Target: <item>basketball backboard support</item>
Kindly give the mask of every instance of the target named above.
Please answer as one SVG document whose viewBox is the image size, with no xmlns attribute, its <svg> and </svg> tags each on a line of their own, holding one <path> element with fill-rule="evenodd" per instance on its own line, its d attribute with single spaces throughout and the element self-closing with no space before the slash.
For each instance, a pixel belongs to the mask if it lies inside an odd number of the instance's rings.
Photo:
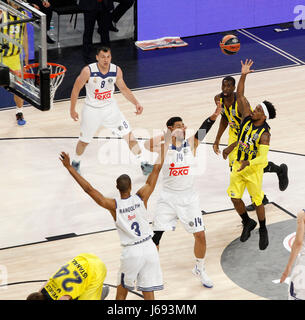
<svg viewBox="0 0 305 320">
<path fill-rule="evenodd" d="M 0 9 L 2 18 L 0 22 L 0 66 L 2 66 L 1 74 L 5 77 L 5 70 L 9 67 L 9 76 L 10 80 L 8 86 L 5 82 L 2 85 L 5 89 L 17 95 L 22 98 L 30 104 L 42 111 L 46 111 L 50 109 L 51 105 L 50 86 L 50 69 L 47 64 L 46 15 L 23 1 L 19 0 L 10 0 L 10 3 L 8 4 L 0 0 Z M 14 28 L 20 28 L 20 24 L 26 24 L 28 30 L 28 26 L 33 26 L 32 30 L 36 35 L 35 40 L 36 42 L 35 47 L 37 48 L 36 61 L 39 65 L 37 69 L 37 74 L 36 81 L 29 81 L 24 68 L 24 48 L 23 43 L 19 43 L 14 37 L 10 37 L 7 31 L 10 27 L 10 34 L 15 33 Z M 3 57 L 8 53 L 9 46 L 14 46 L 19 49 L 20 70 L 13 70 L 7 60 L 3 61 Z M 15 17 L 12 19 L 3 19 L 4 14 Z"/>
</svg>

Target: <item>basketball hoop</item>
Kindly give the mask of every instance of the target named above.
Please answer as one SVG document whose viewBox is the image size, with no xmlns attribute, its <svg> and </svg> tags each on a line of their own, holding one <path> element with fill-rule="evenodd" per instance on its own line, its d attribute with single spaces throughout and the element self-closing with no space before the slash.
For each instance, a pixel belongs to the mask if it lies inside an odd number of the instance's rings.
<svg viewBox="0 0 305 320">
<path fill-rule="evenodd" d="M 50 95 L 51 105 L 53 105 L 54 96 L 57 89 L 62 82 L 66 71 L 67 71 L 66 67 L 62 65 L 55 63 L 47 63 L 47 66 L 50 70 Z M 25 66 L 24 65 L 23 79 L 24 79 L 32 85 L 36 87 L 39 87 L 40 82 L 39 67 L 39 63 L 32 63 L 34 64 L 29 64 Z"/>
</svg>

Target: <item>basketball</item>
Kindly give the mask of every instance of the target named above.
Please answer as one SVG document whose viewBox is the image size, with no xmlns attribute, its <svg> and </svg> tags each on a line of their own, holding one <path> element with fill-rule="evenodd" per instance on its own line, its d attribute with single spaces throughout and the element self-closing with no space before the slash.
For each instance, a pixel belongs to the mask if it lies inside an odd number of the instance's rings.
<svg viewBox="0 0 305 320">
<path fill-rule="evenodd" d="M 227 55 L 232 55 L 237 53 L 240 49 L 240 44 L 239 39 L 234 35 L 230 34 L 223 37 L 221 42 L 220 43 L 220 47 L 222 52 Z"/>
</svg>

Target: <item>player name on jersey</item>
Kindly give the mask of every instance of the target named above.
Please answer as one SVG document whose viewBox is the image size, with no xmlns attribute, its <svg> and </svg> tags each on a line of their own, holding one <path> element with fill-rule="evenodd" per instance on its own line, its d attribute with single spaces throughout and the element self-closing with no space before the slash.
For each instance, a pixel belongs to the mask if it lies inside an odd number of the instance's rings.
<svg viewBox="0 0 305 320">
<path fill-rule="evenodd" d="M 119 213 L 123 214 L 124 213 L 133 211 L 137 209 L 138 208 L 140 208 L 140 204 L 136 203 L 135 205 L 124 208 L 119 209 Z"/>
</svg>

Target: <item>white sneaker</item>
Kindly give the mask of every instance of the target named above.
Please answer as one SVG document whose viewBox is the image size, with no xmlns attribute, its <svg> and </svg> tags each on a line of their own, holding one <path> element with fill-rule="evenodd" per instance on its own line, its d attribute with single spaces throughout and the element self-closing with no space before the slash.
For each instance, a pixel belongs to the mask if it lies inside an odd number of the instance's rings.
<svg viewBox="0 0 305 320">
<path fill-rule="evenodd" d="M 198 269 L 197 265 L 192 269 L 192 273 L 196 276 L 200 278 L 202 285 L 208 288 L 212 288 L 213 287 L 213 283 L 209 277 L 208 276 L 204 268 L 202 270 Z"/>
</svg>

